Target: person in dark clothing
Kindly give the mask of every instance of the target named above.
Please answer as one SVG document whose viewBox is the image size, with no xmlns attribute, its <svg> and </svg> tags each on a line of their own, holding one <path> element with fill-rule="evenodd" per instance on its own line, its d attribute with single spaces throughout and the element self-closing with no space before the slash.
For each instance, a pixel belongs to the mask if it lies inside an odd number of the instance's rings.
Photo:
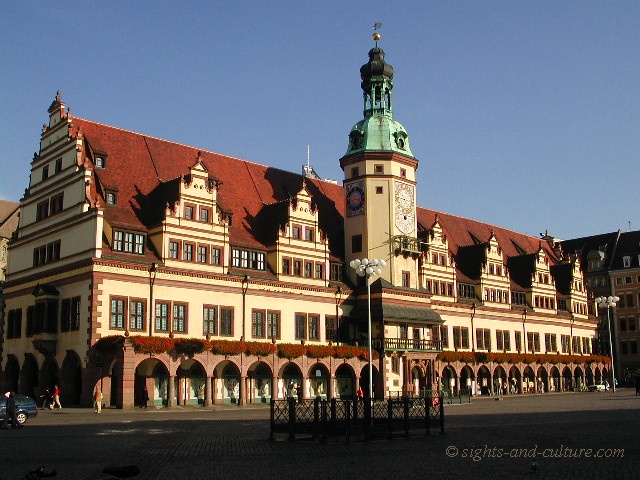
<svg viewBox="0 0 640 480">
<path fill-rule="evenodd" d="M 0 429 L 7 429 L 8 417 L 8 405 L 5 405 L 5 412 L 1 419 L 2 421 L 0 425 Z M 9 395 L 10 397 L 10 392 L 6 392 L 3 397 L 6 397 L 6 401 L 8 404 Z"/>
<path fill-rule="evenodd" d="M 49 388 L 45 388 L 43 393 L 39 396 L 42 400 L 42 408 L 45 409 L 49 406 L 52 400 L 51 397 L 51 393 Z"/>
<path fill-rule="evenodd" d="M 145 408 L 146 410 L 149 399 L 149 395 L 147 387 L 145 385 L 142 395 L 140 408 Z"/>
<path fill-rule="evenodd" d="M 17 410 L 15 398 L 13 392 L 10 392 L 6 402 L 6 411 L 2 426 L 3 430 L 7 428 L 7 422 L 10 421 L 13 429 L 18 428 L 22 428 L 22 426 L 17 420 L 17 415 L 16 417 Z"/>
<path fill-rule="evenodd" d="M 636 396 L 640 395 L 640 375 L 637 375 L 635 378 L 636 393 L 635 394 Z"/>
</svg>

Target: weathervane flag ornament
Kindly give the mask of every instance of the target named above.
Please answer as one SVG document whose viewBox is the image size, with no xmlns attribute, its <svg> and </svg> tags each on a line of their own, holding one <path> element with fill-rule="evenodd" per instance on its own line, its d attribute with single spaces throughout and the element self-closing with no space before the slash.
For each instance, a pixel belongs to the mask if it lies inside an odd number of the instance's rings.
<svg viewBox="0 0 640 480">
<path fill-rule="evenodd" d="M 376 43 L 376 47 L 377 47 L 377 43 L 380 39 L 381 37 L 380 33 L 376 32 L 382 27 L 382 22 L 375 22 L 373 26 L 373 30 L 376 31 L 372 36 L 373 39 Z"/>
</svg>

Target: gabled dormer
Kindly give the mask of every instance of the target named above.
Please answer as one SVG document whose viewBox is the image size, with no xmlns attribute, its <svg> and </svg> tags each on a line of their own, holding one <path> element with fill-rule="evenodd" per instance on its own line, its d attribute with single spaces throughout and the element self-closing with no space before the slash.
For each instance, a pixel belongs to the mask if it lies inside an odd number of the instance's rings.
<svg viewBox="0 0 640 480">
<path fill-rule="evenodd" d="M 420 258 L 420 286 L 437 296 L 456 297 L 455 266 L 449 248 L 448 240 L 437 217 L 435 223 L 426 231 L 426 235 L 421 235 L 420 240 L 421 257 Z"/>
<path fill-rule="evenodd" d="M 151 195 L 147 203 L 157 210 L 156 214 L 161 218 L 160 222 L 149 231 L 149 235 L 157 251 L 161 253 L 162 261 L 169 266 L 220 272 L 225 271 L 230 266 L 231 258 L 229 243 L 229 216 L 218 206 L 218 190 L 221 183 L 210 174 L 204 163 L 201 152 L 198 152 L 194 164 L 190 167 L 188 172 L 175 179 L 162 183 Z M 257 262 L 264 270 L 264 257 L 262 262 Z"/>
<path fill-rule="evenodd" d="M 481 282 L 482 296 L 484 302 L 498 305 L 509 306 L 510 302 L 510 282 L 508 272 L 505 263 L 505 259 L 503 250 L 492 230 L 489 240 L 485 243 L 484 258 L 482 268 Z"/>
<path fill-rule="evenodd" d="M 580 257 L 576 255 L 568 255 L 561 262 L 551 267 L 550 271 L 554 280 L 557 292 L 557 308 L 558 312 L 570 312 L 577 315 L 587 315 L 588 311 L 587 294 L 582 273 Z"/>
<path fill-rule="evenodd" d="M 331 267 L 328 250 L 328 239 L 319 226 L 319 211 L 304 180 L 301 189 L 287 200 L 268 206 L 263 209 L 268 222 L 260 222 L 266 226 L 278 227 L 278 234 L 276 240 L 269 249 L 268 262 L 272 270 L 276 272 L 281 280 L 315 282 L 321 285 L 326 285 L 330 277 Z"/>
<path fill-rule="evenodd" d="M 531 294 L 532 296 L 531 303 L 535 309 L 544 310 L 551 310 L 556 311 L 557 307 L 556 290 L 555 280 L 551 272 L 550 258 L 541 243 L 538 250 L 534 255 L 534 268 L 531 279 L 532 289 Z"/>
<path fill-rule="evenodd" d="M 199 222 L 203 224 L 213 224 L 217 205 L 217 196 L 219 183 L 216 179 L 209 176 L 209 172 L 202 162 L 202 153 L 198 151 L 198 156 L 195 164 L 189 169 L 189 173 L 181 178 L 178 185 L 179 205 L 178 213 L 179 217 L 185 221 L 192 221 Z"/>
</svg>

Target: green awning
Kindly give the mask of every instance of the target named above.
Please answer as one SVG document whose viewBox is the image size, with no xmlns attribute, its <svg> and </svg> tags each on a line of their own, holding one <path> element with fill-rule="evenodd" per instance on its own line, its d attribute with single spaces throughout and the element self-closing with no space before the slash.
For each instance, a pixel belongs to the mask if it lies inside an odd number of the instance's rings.
<svg viewBox="0 0 640 480">
<path fill-rule="evenodd" d="M 385 321 L 398 321 L 415 323 L 436 324 L 444 323 L 444 321 L 436 311 L 426 307 L 408 306 L 389 304 L 377 305 L 372 305 L 371 310 L 372 320 L 379 320 L 381 315 Z M 362 305 L 351 312 L 351 318 L 361 318 L 366 319 L 368 315 L 366 305 Z"/>
</svg>

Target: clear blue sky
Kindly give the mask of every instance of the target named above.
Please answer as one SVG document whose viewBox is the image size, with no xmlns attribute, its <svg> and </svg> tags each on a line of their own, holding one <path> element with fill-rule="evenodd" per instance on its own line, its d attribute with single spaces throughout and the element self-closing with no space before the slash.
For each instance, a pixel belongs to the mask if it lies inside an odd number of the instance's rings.
<svg viewBox="0 0 640 480">
<path fill-rule="evenodd" d="M 366 61 L 374 22 L 383 21 L 381 46 L 395 71 L 394 117 L 407 128 L 413 152 L 418 159 L 418 204 L 536 236 L 543 231 L 564 239 L 618 230 L 640 230 L 640 90 L 640 1 L 546 1 L 383 2 L 347 1 L 152 1 L 117 2 L 99 1 L 5 1 L 0 4 L 0 199 L 19 200 L 28 183 L 29 165 L 57 89 L 75 116 L 300 173 L 310 144 L 312 165 L 322 177 L 343 180 L 338 160 L 346 151 L 349 128 L 363 117 L 359 69 Z"/>
</svg>

